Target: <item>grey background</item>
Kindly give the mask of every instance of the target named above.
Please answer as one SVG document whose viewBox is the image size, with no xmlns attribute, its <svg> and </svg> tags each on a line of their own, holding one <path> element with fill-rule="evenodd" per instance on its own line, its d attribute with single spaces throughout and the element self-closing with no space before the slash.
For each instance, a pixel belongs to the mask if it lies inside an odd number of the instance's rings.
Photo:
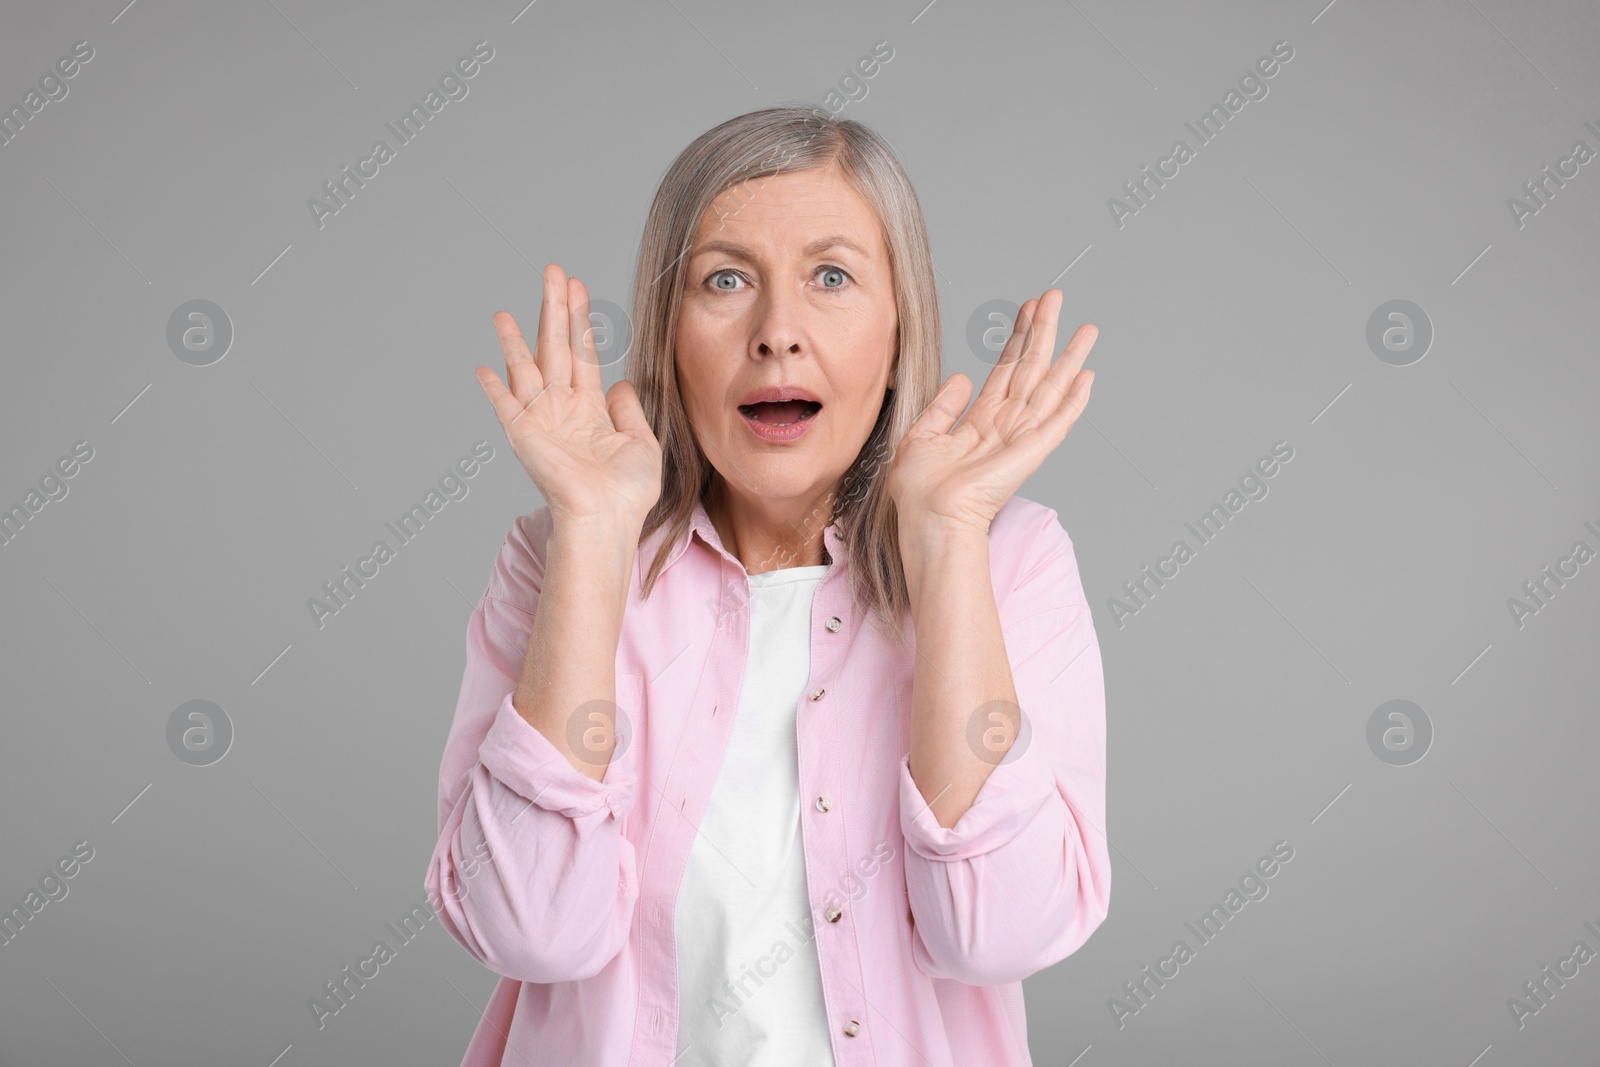
<svg viewBox="0 0 1600 1067">
<path fill-rule="evenodd" d="M 1600 1056 L 1600 962 L 1592 962 L 1519 1030 L 1506 1002 L 1600 923 L 1596 699 L 1600 563 L 1590 563 L 1519 630 L 1506 601 L 1599 523 L 1594 329 L 1600 162 L 1590 163 L 1519 229 L 1505 203 L 1600 124 L 1600 10 L 1585 2 L 1109 4 L 833 3 L 756 7 L 706 3 L 228 4 L 8 3 L 0 16 L 0 103 L 9 109 L 79 39 L 96 55 L 0 154 L 4 389 L 0 396 L 0 503 L 9 509 L 79 439 L 96 455 L 0 555 L 5 658 L 0 776 L 0 900 L 8 910 L 79 839 L 96 855 L 0 955 L 0 1064 L 456 1064 L 495 981 L 433 923 L 320 1032 L 305 1003 L 416 902 L 435 835 L 437 770 L 461 675 L 465 623 L 513 517 L 540 505 L 472 375 L 476 365 L 503 367 L 488 317 L 498 307 L 537 320 L 539 267 L 553 260 L 624 305 L 648 197 L 673 156 L 699 132 L 743 110 L 824 96 L 881 39 L 895 55 L 844 110 L 890 138 L 918 186 L 939 266 L 947 373 L 988 371 L 964 338 L 974 308 L 1064 288 L 1063 332 L 1095 322 L 1097 383 L 1087 416 L 1020 494 L 1056 506 L 1076 545 L 1104 656 L 1109 714 L 1109 827 L 1115 870 L 1111 916 L 1078 953 L 1026 982 L 1032 1051 L 1039 1064 L 1578 1064 Z M 305 204 L 481 38 L 496 52 L 456 100 L 319 231 Z M 305 604 L 482 438 L 497 457 L 320 631 Z M 1255 100 L 1120 229 L 1106 204 L 1281 39 L 1296 52 Z M 1119 628 L 1107 603 L 1281 439 L 1295 458 L 1135 616 Z M 1157 959 L 1279 839 L 1295 858 L 1123 1028 L 1107 1002 Z M 235 329 L 226 358 L 195 368 L 168 349 L 167 317 L 194 298 L 218 303 Z M 167 748 L 167 719 L 194 698 L 221 705 L 235 733 L 221 762 L 189 767 Z M 1367 746 L 1367 719 L 1389 699 L 1415 701 L 1435 730 L 1426 759 L 1391 767 Z M 1416 302 L 1436 333 L 1423 360 L 1392 367 L 1367 347 L 1368 316 L 1394 298 Z"/>
</svg>

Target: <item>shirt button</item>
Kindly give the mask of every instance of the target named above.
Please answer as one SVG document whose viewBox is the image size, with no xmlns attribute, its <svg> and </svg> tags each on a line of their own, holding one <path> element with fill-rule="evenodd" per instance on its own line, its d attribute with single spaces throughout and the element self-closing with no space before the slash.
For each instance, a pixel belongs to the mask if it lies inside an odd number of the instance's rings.
<svg viewBox="0 0 1600 1067">
<path fill-rule="evenodd" d="M 839 922 L 842 916 L 842 910 L 836 906 L 829 906 L 825 912 L 825 916 L 828 921 L 835 923 Z"/>
<path fill-rule="evenodd" d="M 828 812 L 831 808 L 831 803 L 830 799 L 824 796 L 818 796 L 815 802 L 816 808 L 822 812 Z"/>
<path fill-rule="evenodd" d="M 811 701 L 817 701 L 821 699 L 825 693 L 825 688 L 818 688 L 808 695 Z"/>
<path fill-rule="evenodd" d="M 843 1028 L 844 1033 L 849 1036 L 856 1036 L 860 1030 L 860 1023 L 852 1018 Z"/>
<path fill-rule="evenodd" d="M 828 619 L 826 623 L 827 629 L 831 632 L 837 632 L 841 629 L 842 621 L 839 617 L 833 616 Z"/>
</svg>

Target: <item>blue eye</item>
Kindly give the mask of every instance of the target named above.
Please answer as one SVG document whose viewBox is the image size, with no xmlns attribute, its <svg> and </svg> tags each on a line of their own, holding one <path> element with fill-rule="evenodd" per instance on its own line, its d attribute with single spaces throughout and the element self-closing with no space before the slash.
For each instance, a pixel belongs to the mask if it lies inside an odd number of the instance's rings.
<svg viewBox="0 0 1600 1067">
<path fill-rule="evenodd" d="M 707 280 L 716 288 L 722 291 L 737 291 L 737 282 L 743 278 L 738 272 L 732 269 L 724 269 L 713 273 Z M 824 279 L 824 288 L 830 290 L 840 290 L 850 279 L 850 274 L 839 268 L 830 266 L 818 267 L 818 271 Z"/>
</svg>

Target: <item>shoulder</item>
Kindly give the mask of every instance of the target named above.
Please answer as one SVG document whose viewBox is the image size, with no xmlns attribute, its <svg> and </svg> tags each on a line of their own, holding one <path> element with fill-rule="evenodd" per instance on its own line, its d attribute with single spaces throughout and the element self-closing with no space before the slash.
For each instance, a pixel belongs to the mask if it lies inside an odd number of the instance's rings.
<svg viewBox="0 0 1600 1067">
<path fill-rule="evenodd" d="M 998 511 L 990 526 L 990 560 L 992 577 L 997 591 L 1006 594 L 1032 586 L 1043 586 L 1052 595 L 1067 603 L 1075 604 L 1085 602 L 1073 544 L 1056 509 L 1040 502 L 1014 495 Z"/>
<path fill-rule="evenodd" d="M 531 611 L 535 606 L 543 581 L 549 539 L 553 523 L 548 505 L 541 505 L 537 510 L 516 517 L 499 551 L 485 595 Z"/>
<path fill-rule="evenodd" d="M 1036 501 L 1014 495 L 998 511 L 991 523 L 989 534 L 991 550 L 1004 550 L 1009 554 L 1024 553 L 1031 548 L 1045 549 L 1064 546 L 1070 551 L 1071 541 L 1061 522 L 1057 509 Z"/>
</svg>

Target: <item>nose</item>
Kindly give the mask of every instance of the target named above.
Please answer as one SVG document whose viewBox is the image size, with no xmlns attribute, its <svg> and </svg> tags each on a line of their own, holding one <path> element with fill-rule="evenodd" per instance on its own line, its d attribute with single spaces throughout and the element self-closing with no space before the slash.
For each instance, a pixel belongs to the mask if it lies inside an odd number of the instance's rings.
<svg viewBox="0 0 1600 1067">
<path fill-rule="evenodd" d="M 768 288 L 758 300 L 757 320 L 752 335 L 752 354 L 767 357 L 780 353 L 795 355 L 801 351 L 800 339 L 803 334 L 804 303 L 802 297 L 780 284 Z"/>
</svg>

